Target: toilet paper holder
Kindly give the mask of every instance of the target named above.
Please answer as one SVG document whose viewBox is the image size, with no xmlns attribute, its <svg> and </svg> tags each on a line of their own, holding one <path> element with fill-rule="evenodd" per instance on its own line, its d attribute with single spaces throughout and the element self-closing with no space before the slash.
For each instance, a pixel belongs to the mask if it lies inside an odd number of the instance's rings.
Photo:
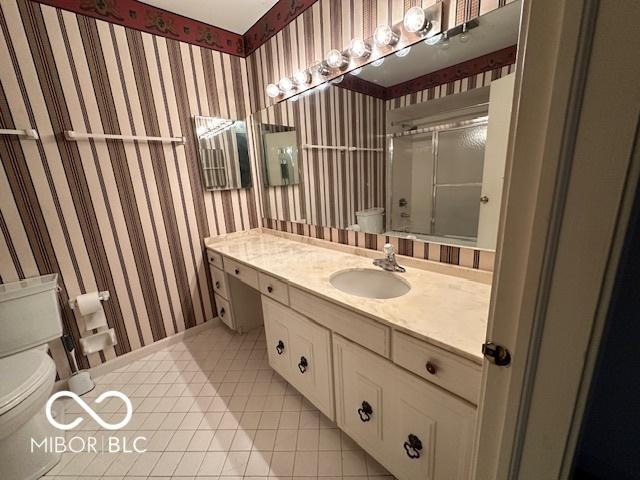
<svg viewBox="0 0 640 480">
<path fill-rule="evenodd" d="M 101 302 L 108 300 L 109 300 L 110 296 L 110 295 L 109 291 L 98 291 L 98 296 Z M 74 310 L 76 306 L 77 303 L 75 298 L 70 300 L 69 301 L 69 305 L 72 310 Z"/>
</svg>

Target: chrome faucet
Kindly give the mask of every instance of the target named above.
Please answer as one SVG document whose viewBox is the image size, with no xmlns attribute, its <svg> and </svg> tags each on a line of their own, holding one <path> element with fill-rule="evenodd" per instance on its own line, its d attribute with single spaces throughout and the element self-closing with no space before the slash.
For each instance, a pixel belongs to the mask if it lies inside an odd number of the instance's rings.
<svg viewBox="0 0 640 480">
<path fill-rule="evenodd" d="M 386 271 L 399 272 L 404 272 L 407 270 L 403 267 L 398 265 L 397 263 L 393 246 L 388 242 L 384 247 L 385 258 L 379 259 L 375 259 L 373 262 L 374 265 L 380 267 Z"/>
</svg>

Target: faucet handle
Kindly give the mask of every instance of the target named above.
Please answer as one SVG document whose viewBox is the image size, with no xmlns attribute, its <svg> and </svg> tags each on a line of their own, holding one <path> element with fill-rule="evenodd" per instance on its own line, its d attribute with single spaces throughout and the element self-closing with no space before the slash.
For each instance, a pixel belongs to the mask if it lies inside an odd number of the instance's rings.
<svg viewBox="0 0 640 480">
<path fill-rule="evenodd" d="M 383 248 L 385 255 L 389 256 L 394 254 L 394 248 L 392 244 L 388 243 L 386 243 Z"/>
</svg>

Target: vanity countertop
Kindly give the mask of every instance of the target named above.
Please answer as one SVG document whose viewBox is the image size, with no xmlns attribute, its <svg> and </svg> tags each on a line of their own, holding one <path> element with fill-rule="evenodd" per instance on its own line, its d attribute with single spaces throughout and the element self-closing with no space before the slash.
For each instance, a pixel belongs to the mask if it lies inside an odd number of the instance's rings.
<svg viewBox="0 0 640 480">
<path fill-rule="evenodd" d="M 424 262 L 426 268 L 419 268 L 403 265 L 402 257 L 398 257 L 398 263 L 406 267 L 406 272 L 397 274 L 410 283 L 412 289 L 403 296 L 383 300 L 360 297 L 345 293 L 332 286 L 329 280 L 331 275 L 341 270 L 352 268 L 374 268 L 371 258 L 311 244 L 264 232 L 258 229 L 205 239 L 206 247 L 261 271 L 283 280 L 292 286 L 305 290 L 347 308 L 464 357 L 478 364 L 482 363 L 481 346 L 485 340 L 491 288 L 489 284 L 474 281 L 459 276 L 440 273 L 429 270 L 429 262 Z M 460 267 L 450 267 L 451 273 Z M 373 252 L 378 258 L 384 255 Z"/>
</svg>

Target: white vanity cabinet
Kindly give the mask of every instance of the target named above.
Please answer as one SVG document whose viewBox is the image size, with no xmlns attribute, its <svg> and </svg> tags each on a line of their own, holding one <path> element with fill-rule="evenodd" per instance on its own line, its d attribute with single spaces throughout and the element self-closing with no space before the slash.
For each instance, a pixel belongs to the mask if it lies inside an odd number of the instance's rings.
<svg viewBox="0 0 640 480">
<path fill-rule="evenodd" d="M 474 362 L 361 313 L 356 309 L 335 303 L 250 264 L 212 252 L 210 259 L 218 310 L 224 309 L 236 325 L 247 317 L 263 319 L 269 363 L 272 368 L 400 480 L 469 480 L 476 411 L 481 372 L 480 366 Z M 256 294 L 260 300 L 258 307 L 252 301 Z"/>
<path fill-rule="evenodd" d="M 427 382 L 421 380 L 390 362 L 335 334 L 333 339 L 336 392 L 336 417 L 338 425 L 400 480 L 461 480 L 469 478 L 470 459 L 476 410 L 474 406 Z"/>
</svg>

